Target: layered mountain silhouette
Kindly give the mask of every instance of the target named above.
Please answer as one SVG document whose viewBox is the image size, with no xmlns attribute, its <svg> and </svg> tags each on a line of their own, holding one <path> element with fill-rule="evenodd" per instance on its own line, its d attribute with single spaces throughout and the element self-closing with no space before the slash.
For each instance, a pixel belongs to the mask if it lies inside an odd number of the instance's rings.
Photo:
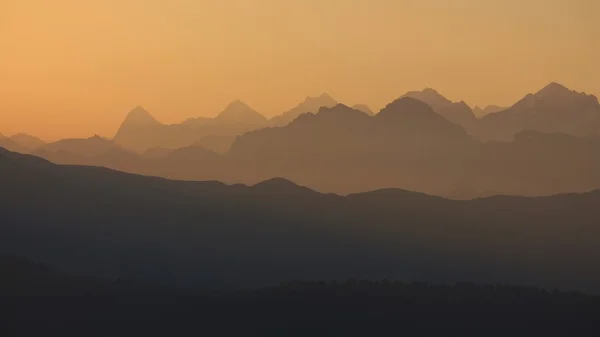
<svg viewBox="0 0 600 337">
<path fill-rule="evenodd" d="M 317 114 L 304 114 L 285 127 L 264 129 L 245 134 L 237 138 L 230 151 L 233 156 L 246 156 L 253 153 L 262 153 L 274 158 L 285 158 L 292 154 L 298 155 L 317 154 L 325 152 L 329 154 L 347 155 L 358 154 L 362 151 L 371 152 L 396 152 L 402 149 L 419 152 L 426 144 L 435 147 L 444 147 L 453 142 L 470 140 L 463 129 L 449 122 L 434 112 L 427 104 L 411 98 L 404 98 L 395 101 L 387 106 L 374 116 L 370 116 L 361 111 L 339 104 L 331 108 L 321 108 Z"/>
<path fill-rule="evenodd" d="M 351 107 L 353 108 L 353 109 L 361 111 L 367 114 L 368 115 L 374 115 L 374 113 L 367 105 L 363 104 L 357 104 Z"/>
<path fill-rule="evenodd" d="M 464 102 L 452 103 L 431 89 L 410 93 L 423 99 L 428 98 L 445 113 L 440 113 L 421 100 L 405 97 L 391 103 L 374 116 L 340 104 L 311 113 L 303 113 L 286 126 L 258 128 L 265 119 L 242 102 L 233 102 L 217 118 L 197 121 L 201 126 L 190 126 L 191 121 L 178 125 L 163 125 L 141 108 L 134 109 L 122 127 L 120 141 L 93 137 L 89 139 L 65 140 L 44 146 L 32 152 L 55 163 L 100 166 L 138 174 L 188 180 L 217 180 L 229 183 L 253 184 L 276 177 L 283 177 L 320 191 L 346 194 L 391 187 L 423 192 L 457 199 L 468 199 L 500 194 L 535 196 L 587 191 L 600 187 L 600 160 L 595 159 L 600 146 L 595 108 L 598 104 L 594 96 L 573 92 L 555 83 L 519 102 L 509 109 L 494 113 L 477 122 L 473 130 L 479 131 L 500 121 L 489 133 L 476 133 L 474 138 L 443 114 L 470 115 L 469 108 Z M 6 137 L 1 141 L 7 149 L 23 153 L 31 152 Z M 208 129 L 232 131 L 229 135 L 203 135 Z M 124 139 L 142 141 L 136 146 L 123 146 Z M 480 142 L 485 134 L 504 142 Z M 509 132 L 501 126 L 507 121 L 514 121 Z M 254 122 L 255 131 L 241 132 Z M 146 134 L 147 139 L 126 137 Z M 131 147 L 144 151 L 130 151 Z M 504 131 L 504 137 L 496 137 Z"/>
<path fill-rule="evenodd" d="M 267 122 L 267 118 L 262 115 L 251 108 L 246 104 L 238 100 L 231 103 L 217 116 L 213 119 L 213 123 L 220 124 L 244 124 L 262 126 Z"/>
<path fill-rule="evenodd" d="M 451 282 L 467 279 L 476 282 L 535 284 L 542 286 L 597 291 L 600 283 L 600 254 L 597 242 L 600 193 L 567 194 L 541 198 L 496 197 L 467 201 L 454 201 L 404 190 L 390 189 L 344 196 L 318 193 L 283 179 L 274 179 L 254 186 L 225 184 L 217 182 L 185 182 L 128 174 L 97 167 L 58 166 L 37 157 L 19 154 L 0 149 L 0 183 L 6 193 L 0 196 L 0 212 L 3 216 L 0 241 L 3 252 L 25 257 L 69 273 L 112 280 L 120 277 L 154 283 L 216 287 L 270 285 L 284 280 L 307 279 L 340 280 L 350 278 L 421 280 L 433 282 Z"/>
<path fill-rule="evenodd" d="M 595 159 L 600 147 L 600 137 L 576 137 L 569 133 L 551 133 L 536 131 L 518 131 L 509 142 L 479 142 L 458 125 L 451 122 L 422 101 L 404 97 L 391 103 L 374 116 L 340 104 L 330 108 L 322 108 L 316 113 L 303 114 L 286 126 L 262 128 L 239 136 L 205 136 L 189 145 L 176 148 L 154 147 L 141 154 L 131 152 L 114 141 L 96 138 L 76 141 L 94 146 L 66 146 L 71 140 L 49 145 L 33 153 L 56 163 L 101 166 L 132 173 L 188 180 L 217 180 L 229 183 L 253 184 L 275 177 L 283 177 L 320 191 L 344 194 L 393 187 L 458 199 L 468 199 L 499 194 L 533 196 L 550 195 L 558 193 L 583 192 L 600 187 L 600 160 Z M 156 122 L 142 112 L 133 114 L 132 120 L 156 127 Z M 555 91 L 546 91 L 541 98 L 554 100 Z M 239 104 L 235 104 L 243 111 L 253 116 L 251 109 Z M 467 110 L 463 103 L 447 104 L 446 109 L 462 106 Z M 593 129 L 593 120 L 587 128 Z"/>
<path fill-rule="evenodd" d="M 227 140 L 232 141 L 233 137 L 248 131 L 266 126 L 267 119 L 241 101 L 233 101 L 223 111 L 214 118 L 207 118 L 203 117 L 187 120 L 179 124 L 166 125 L 159 122 L 140 106 L 130 112 L 120 127 L 114 139 L 116 143 L 127 149 L 142 153 L 150 149 L 158 147 L 172 149 L 189 146 L 197 142 L 201 142 L 208 137 L 219 137 L 221 144 Z M 217 145 L 219 149 L 226 148 L 231 144 Z"/>
<path fill-rule="evenodd" d="M 320 108 L 325 107 L 333 107 L 339 103 L 329 95 L 326 93 L 324 93 L 319 96 L 315 97 L 308 97 L 302 102 L 292 109 L 285 112 L 278 116 L 273 117 L 269 121 L 270 126 L 283 126 L 288 124 L 294 120 L 299 116 L 306 113 L 314 113 L 318 112 Z"/>
<path fill-rule="evenodd" d="M 376 115 L 372 116 L 340 104 L 332 108 L 322 108 L 317 114 L 304 114 L 285 127 L 264 129 L 244 134 L 236 139 L 229 153 L 230 160 L 238 162 L 237 166 L 245 167 L 249 164 L 252 169 L 237 175 L 244 177 L 243 181 L 253 182 L 275 176 L 282 176 L 323 191 L 329 191 L 345 193 L 392 186 L 402 186 L 409 189 L 432 192 L 424 186 L 431 183 L 413 179 L 407 170 L 413 171 L 439 155 L 446 158 L 471 146 L 473 142 L 463 129 L 435 113 L 426 103 L 410 98 L 404 98 L 391 103 Z M 432 187 L 437 179 L 431 179 Z"/>
<path fill-rule="evenodd" d="M 473 112 L 477 118 L 481 118 L 487 115 L 502 111 L 506 109 L 505 107 L 502 107 L 494 105 L 488 105 L 483 108 L 483 109 L 478 106 L 473 107 Z"/>
<path fill-rule="evenodd" d="M 420 91 L 410 91 L 401 96 L 400 98 L 404 98 L 407 97 L 419 100 L 429 105 L 434 111 L 438 112 L 445 108 L 450 106 L 454 103 L 440 94 L 435 90 L 431 88 L 426 88 Z"/>
<path fill-rule="evenodd" d="M 27 153 L 27 149 L 15 142 L 9 138 L 1 134 L 0 135 L 0 147 L 2 147 L 11 151 L 13 151 L 23 153 Z"/>
<path fill-rule="evenodd" d="M 518 132 L 528 130 L 550 133 L 559 132 L 579 136 L 588 136 L 600 133 L 600 104 L 595 96 L 573 91 L 557 83 L 551 83 L 536 93 L 529 94 L 509 108 L 502 111 L 484 116 L 480 121 L 476 136 L 481 140 L 490 140 L 508 141 Z"/>
<path fill-rule="evenodd" d="M 1 134 L 0 135 L 0 146 L 10 150 L 22 153 L 30 153 L 44 146 L 46 143 L 38 138 L 33 136 L 21 133 L 19 133 L 9 137 L 7 137 Z"/>
<path fill-rule="evenodd" d="M 440 94 L 435 89 L 427 88 L 421 91 L 409 91 L 400 98 L 410 97 L 426 103 L 435 111 L 450 121 L 463 127 L 467 132 L 472 133 L 476 127 L 477 119 L 470 107 L 463 101 L 454 103 Z"/>
</svg>

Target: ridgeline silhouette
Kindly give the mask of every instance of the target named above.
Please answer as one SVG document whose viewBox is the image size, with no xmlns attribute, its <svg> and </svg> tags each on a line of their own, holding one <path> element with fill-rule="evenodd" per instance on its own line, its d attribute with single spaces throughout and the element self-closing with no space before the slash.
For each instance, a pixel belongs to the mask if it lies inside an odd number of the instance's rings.
<svg viewBox="0 0 600 337">
<path fill-rule="evenodd" d="M 394 187 L 457 199 L 470 199 L 498 194 L 532 196 L 585 192 L 600 187 L 600 160 L 596 154 L 600 149 L 600 106 L 594 96 L 571 91 L 554 82 L 535 94 L 529 95 L 509 108 L 489 114 L 478 120 L 465 102 L 453 103 L 432 89 L 406 93 L 373 116 L 369 116 L 367 108 L 355 109 L 337 103 L 327 94 L 307 99 L 297 107 L 269 121 L 240 101 L 232 102 L 218 117 L 192 119 L 176 125 L 163 125 L 140 107 L 133 110 L 122 125 L 114 140 L 104 140 L 95 150 L 93 138 L 68 141 L 84 144 L 80 151 L 66 145 L 63 141 L 29 150 L 9 139 L 0 140 L 5 148 L 24 153 L 32 153 L 57 163 L 102 166 L 132 173 L 188 180 L 218 180 L 223 182 L 253 184 L 275 177 L 282 177 L 323 192 L 345 194 Z M 286 115 L 292 121 L 282 126 L 271 126 L 281 122 Z"/>
<path fill-rule="evenodd" d="M 322 194 L 284 179 L 274 179 L 252 186 L 214 182 L 188 182 L 133 175 L 98 167 L 58 166 L 37 157 L 2 150 L 0 154 L 0 183 L 3 188 L 0 209 L 3 218 L 0 234 L 2 251 L 28 258 L 72 274 L 107 279 L 124 278 L 165 285 L 193 285 L 215 288 L 271 285 L 283 280 L 341 280 L 349 278 L 419 280 L 431 282 L 452 282 L 466 280 L 482 283 L 534 284 L 545 287 L 600 292 L 600 249 L 597 245 L 600 191 L 535 198 L 515 197 L 495 197 L 466 201 L 457 201 L 396 189 L 388 189 L 345 196 Z"/>
</svg>

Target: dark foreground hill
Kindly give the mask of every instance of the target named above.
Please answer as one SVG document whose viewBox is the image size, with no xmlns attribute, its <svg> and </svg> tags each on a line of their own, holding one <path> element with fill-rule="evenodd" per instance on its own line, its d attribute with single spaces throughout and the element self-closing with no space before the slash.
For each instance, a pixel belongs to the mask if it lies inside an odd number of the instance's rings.
<svg viewBox="0 0 600 337">
<path fill-rule="evenodd" d="M 224 184 L 217 182 L 185 182 L 133 175 L 96 167 L 58 166 L 39 158 L 1 150 L 0 155 L 0 246 L 4 252 L 24 256 L 67 272 L 107 279 L 124 278 L 171 285 L 200 285 L 214 288 L 271 285 L 284 280 L 392 279 L 450 282 L 466 280 L 482 283 L 534 284 L 539 286 L 592 291 L 600 291 L 600 248 L 597 243 L 600 232 L 600 191 L 537 198 L 497 197 L 467 201 L 456 201 L 394 189 L 344 196 L 321 194 L 283 179 L 273 179 L 253 186 Z"/>
<path fill-rule="evenodd" d="M 362 336 L 383 335 L 426 336 L 597 336 L 599 332 L 600 298 L 579 293 L 554 291 L 533 287 L 502 285 L 478 285 L 467 283 L 440 285 L 383 281 L 349 280 L 341 282 L 287 282 L 279 286 L 259 289 L 213 292 L 156 287 L 120 280 L 108 282 L 71 277 L 47 267 L 20 259 L 0 257 L 0 271 L 4 276 L 0 282 L 0 309 L 8 313 L 0 319 L 3 336 L 193 336 L 204 335 L 228 337 L 233 336 Z"/>
</svg>

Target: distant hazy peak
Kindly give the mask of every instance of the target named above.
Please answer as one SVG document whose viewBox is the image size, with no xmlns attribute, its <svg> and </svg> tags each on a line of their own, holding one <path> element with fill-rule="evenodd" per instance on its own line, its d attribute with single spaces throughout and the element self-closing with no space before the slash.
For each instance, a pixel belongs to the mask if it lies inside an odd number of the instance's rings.
<svg viewBox="0 0 600 337">
<path fill-rule="evenodd" d="M 434 111 L 438 111 L 449 106 L 454 103 L 445 97 L 440 94 L 435 90 L 431 88 L 426 88 L 420 91 L 410 91 L 401 96 L 400 98 L 407 98 L 407 97 L 419 100 L 429 105 Z"/>
<path fill-rule="evenodd" d="M 336 100 L 332 98 L 329 94 L 324 92 L 321 95 L 313 97 L 311 96 L 307 96 L 305 100 L 305 102 L 310 101 L 321 101 L 336 102 Z"/>
<path fill-rule="evenodd" d="M 34 136 L 28 134 L 22 133 L 18 133 L 10 137 L 10 141 L 11 140 L 20 145 L 31 150 L 41 147 L 47 144 L 46 143 L 46 142 Z"/>
<path fill-rule="evenodd" d="M 215 117 L 215 120 L 219 121 L 236 122 L 263 122 L 267 120 L 266 118 L 248 105 L 240 100 L 234 100 L 226 106 L 226 107 L 220 114 Z"/>
<path fill-rule="evenodd" d="M 160 124 L 149 112 L 142 107 L 138 105 L 133 109 L 129 112 L 125 120 L 125 122 L 144 125 Z"/>
<path fill-rule="evenodd" d="M 420 92 L 433 95 L 437 95 L 442 96 L 438 91 L 432 88 L 428 87 L 426 87 Z"/>
<path fill-rule="evenodd" d="M 327 93 L 324 93 L 319 96 L 314 97 L 308 96 L 305 99 L 297 108 L 302 108 L 311 110 L 315 110 L 321 107 L 331 107 L 335 106 L 338 102 L 334 99 Z M 312 112 L 310 111 L 302 111 L 305 112 Z"/>
<path fill-rule="evenodd" d="M 478 106 L 475 106 L 472 110 L 476 117 L 481 118 L 487 115 L 499 112 L 506 109 L 506 107 L 502 107 L 495 105 L 489 105 L 482 108 Z"/>
<path fill-rule="evenodd" d="M 337 115 L 342 116 L 357 115 L 361 115 L 365 114 L 364 112 L 347 106 L 341 103 L 339 103 L 331 107 L 325 107 L 327 106 L 320 107 L 317 113 L 319 115 Z"/>
<path fill-rule="evenodd" d="M 575 91 L 555 82 L 552 82 L 534 94 L 528 94 L 522 99 L 513 105 L 512 107 L 520 109 L 532 109 L 539 102 L 547 102 L 547 104 L 571 104 L 576 101 L 585 102 L 591 104 L 598 105 L 598 101 L 596 97 L 592 95 L 588 95 L 582 92 Z"/>
<path fill-rule="evenodd" d="M 572 91 L 566 87 L 560 84 L 555 82 L 551 82 L 551 83 L 547 85 L 536 93 L 535 95 L 538 96 L 542 96 L 559 95 L 561 94 L 575 92 L 573 91 Z"/>
<path fill-rule="evenodd" d="M 396 100 L 390 103 L 384 108 L 376 115 L 379 118 L 388 118 L 396 116 L 407 116 L 430 115 L 438 115 L 434 111 L 431 106 L 424 102 L 415 98 L 407 97 L 396 99 Z"/>
<path fill-rule="evenodd" d="M 252 108 L 247 104 L 240 100 L 234 100 L 228 104 L 224 110 L 224 111 L 233 110 L 252 110 Z"/>
<path fill-rule="evenodd" d="M 364 104 L 357 104 L 352 106 L 353 109 L 361 111 L 369 115 L 374 115 L 373 111 L 366 105 Z"/>
<path fill-rule="evenodd" d="M 409 97 L 404 97 L 397 99 L 387 105 L 384 109 L 394 108 L 392 109 L 406 108 L 417 109 L 431 111 L 433 108 L 426 103 L 422 101 L 415 98 Z"/>
</svg>

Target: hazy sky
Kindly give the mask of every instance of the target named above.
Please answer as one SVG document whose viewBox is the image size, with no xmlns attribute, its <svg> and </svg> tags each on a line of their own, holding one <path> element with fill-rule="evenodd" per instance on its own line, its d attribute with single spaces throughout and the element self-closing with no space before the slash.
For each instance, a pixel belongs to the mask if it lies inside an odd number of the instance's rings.
<svg viewBox="0 0 600 337">
<path fill-rule="evenodd" d="M 241 99 L 268 116 L 280 113 L 296 104 L 308 95 L 315 96 L 325 91 L 346 104 L 366 103 L 376 110 L 406 91 L 433 87 L 452 100 L 464 100 L 471 105 L 509 104 L 553 80 L 577 90 L 600 95 L 600 0 L 208 0 L 0 0 L 0 132 L 7 134 L 23 131 L 49 139 L 68 136 L 113 135 L 125 114 L 136 105 L 141 104 L 162 122 L 177 122 L 191 116 L 213 116 L 233 99 Z"/>
</svg>

